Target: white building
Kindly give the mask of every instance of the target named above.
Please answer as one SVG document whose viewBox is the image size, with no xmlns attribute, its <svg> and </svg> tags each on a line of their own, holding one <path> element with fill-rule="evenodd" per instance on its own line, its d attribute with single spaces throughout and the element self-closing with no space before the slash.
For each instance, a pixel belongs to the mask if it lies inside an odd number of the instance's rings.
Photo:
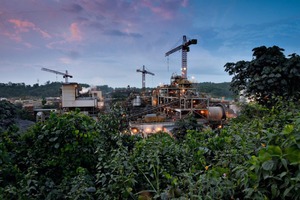
<svg viewBox="0 0 300 200">
<path fill-rule="evenodd" d="M 90 88 L 85 92 L 83 92 L 81 87 L 76 83 L 63 83 L 61 90 L 62 90 L 62 96 L 61 105 L 62 109 L 67 110 L 73 110 L 77 108 L 78 108 L 82 111 L 95 112 L 100 109 L 103 108 L 104 104 L 103 98 L 102 96 L 102 92 L 94 88 Z"/>
</svg>

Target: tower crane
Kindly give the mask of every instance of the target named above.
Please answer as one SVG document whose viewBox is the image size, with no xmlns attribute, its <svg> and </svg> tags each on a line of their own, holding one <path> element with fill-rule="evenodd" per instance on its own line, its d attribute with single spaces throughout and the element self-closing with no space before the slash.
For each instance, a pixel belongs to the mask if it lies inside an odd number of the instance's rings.
<svg viewBox="0 0 300 200">
<path fill-rule="evenodd" d="M 165 56 L 168 56 L 173 53 L 177 51 L 182 50 L 182 66 L 181 70 L 182 78 L 186 79 L 187 77 L 187 52 L 189 52 L 190 48 L 188 47 L 192 44 L 197 44 L 197 39 L 192 39 L 188 41 L 187 40 L 186 36 L 184 34 L 183 38 L 183 42 L 182 45 L 180 45 L 171 50 L 166 53 L 165 52 Z"/>
<path fill-rule="evenodd" d="M 145 74 L 149 74 L 154 76 L 154 73 L 150 72 L 146 70 L 144 64 L 142 70 L 141 69 L 137 69 L 136 72 L 141 72 L 142 74 L 142 87 L 144 90 L 145 86 Z"/>
<path fill-rule="evenodd" d="M 41 70 L 57 74 L 64 76 L 62 77 L 65 78 L 65 83 L 68 83 L 68 77 L 73 78 L 73 76 L 69 74 L 68 73 L 67 69 L 65 73 L 53 70 L 46 68 L 41 68 Z"/>
</svg>

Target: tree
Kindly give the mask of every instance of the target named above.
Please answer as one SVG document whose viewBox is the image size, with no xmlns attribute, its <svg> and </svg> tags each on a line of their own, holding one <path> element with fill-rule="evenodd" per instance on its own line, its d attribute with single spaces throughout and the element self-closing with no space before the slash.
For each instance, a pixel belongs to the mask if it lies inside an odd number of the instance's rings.
<svg viewBox="0 0 300 200">
<path fill-rule="evenodd" d="M 233 76 L 231 84 L 231 89 L 237 94 L 243 90 L 246 97 L 250 97 L 254 99 L 259 103 L 263 105 L 274 105 L 278 98 L 279 97 L 285 100 L 291 100 L 293 101 L 299 99 L 300 95 L 300 89 L 297 85 L 300 80 L 300 56 L 296 54 L 292 54 L 287 59 L 283 53 L 284 49 L 277 46 L 269 47 L 261 46 L 253 49 L 253 60 L 249 61 L 239 61 L 235 63 L 226 63 L 224 67 L 226 72 Z"/>
<path fill-rule="evenodd" d="M 47 102 L 46 98 L 44 96 L 42 99 L 42 104 L 44 107 Z"/>
<path fill-rule="evenodd" d="M 207 82 L 204 82 L 200 83 L 196 83 L 194 84 L 197 89 L 202 93 L 205 93 L 212 97 L 223 97 L 233 99 L 234 97 L 234 95 L 232 91 L 230 91 L 230 82 L 217 83 Z"/>
<path fill-rule="evenodd" d="M 172 130 L 173 135 L 176 139 L 180 140 L 184 140 L 185 136 L 187 135 L 189 130 L 193 130 L 200 131 L 203 129 L 203 125 L 198 124 L 196 118 L 195 119 L 192 115 L 188 115 L 187 118 L 182 119 L 178 120 L 175 124 L 175 126 Z"/>
</svg>

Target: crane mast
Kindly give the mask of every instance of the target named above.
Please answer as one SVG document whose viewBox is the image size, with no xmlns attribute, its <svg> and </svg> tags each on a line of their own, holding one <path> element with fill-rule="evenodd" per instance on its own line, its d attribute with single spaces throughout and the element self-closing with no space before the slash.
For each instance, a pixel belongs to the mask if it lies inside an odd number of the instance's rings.
<svg viewBox="0 0 300 200">
<path fill-rule="evenodd" d="M 183 41 L 182 45 L 180 45 L 171 50 L 166 53 L 165 52 L 165 56 L 168 56 L 173 53 L 177 51 L 182 50 L 182 63 L 181 72 L 182 78 L 186 79 L 187 77 L 187 52 L 189 52 L 189 46 L 192 44 L 197 44 L 197 40 L 195 39 L 194 39 L 187 41 L 187 39 L 185 35 L 183 37 Z"/>
<path fill-rule="evenodd" d="M 135 70 L 138 72 L 141 72 L 142 74 L 142 87 L 144 90 L 145 86 L 145 74 L 149 74 L 154 76 L 154 73 L 150 72 L 146 70 L 144 64 L 142 70 L 140 69 Z"/>
<path fill-rule="evenodd" d="M 68 73 L 67 69 L 65 73 L 50 69 L 46 68 L 41 68 L 41 70 L 46 71 L 52 73 L 58 74 L 63 76 L 64 79 L 65 77 L 65 83 L 68 83 L 68 77 L 73 78 L 73 76 L 69 74 Z"/>
</svg>

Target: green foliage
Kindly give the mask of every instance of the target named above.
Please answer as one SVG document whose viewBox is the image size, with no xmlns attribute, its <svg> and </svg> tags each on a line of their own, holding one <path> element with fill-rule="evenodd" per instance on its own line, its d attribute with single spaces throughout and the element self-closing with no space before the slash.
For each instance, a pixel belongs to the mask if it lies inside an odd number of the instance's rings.
<svg viewBox="0 0 300 200">
<path fill-rule="evenodd" d="M 95 158 L 94 153 L 96 149 L 95 140 L 97 138 L 96 123 L 93 119 L 83 114 L 74 112 L 58 116 L 54 113 L 52 113 L 46 123 L 39 123 L 31 130 L 23 136 L 28 145 L 32 145 L 31 149 L 32 149 L 31 155 L 36 158 L 32 162 L 38 166 L 38 170 L 43 171 L 43 175 L 47 173 L 55 180 L 55 174 L 51 174 L 52 170 L 51 168 L 55 166 L 55 171 L 61 170 L 61 173 L 69 173 L 75 171 L 79 167 L 87 168 L 92 170 L 91 166 L 95 166 Z M 50 152 L 51 157 L 48 156 Z M 56 178 L 62 177 L 60 175 Z"/>
<path fill-rule="evenodd" d="M 106 149 L 109 151 L 113 148 L 117 148 L 118 146 L 117 142 L 120 140 L 121 134 L 127 134 L 128 132 L 127 128 L 128 126 L 127 121 L 124 110 L 119 104 L 115 104 L 110 108 L 111 112 L 103 115 L 101 113 L 98 117 L 99 136 L 101 137 L 100 144 L 105 151 Z"/>
<path fill-rule="evenodd" d="M 62 190 L 63 188 L 65 195 L 66 193 L 65 199 L 75 200 L 79 200 L 83 199 L 88 200 L 93 200 L 95 195 L 96 190 L 94 177 L 93 176 L 87 169 L 80 167 L 76 170 L 77 175 L 71 178 L 67 178 L 63 180 L 63 184 Z M 54 198 L 49 198 L 52 199 Z"/>
<path fill-rule="evenodd" d="M 4 131 L 10 127 L 12 127 L 15 123 L 15 119 L 17 115 L 17 107 L 9 102 L 7 101 L 0 101 L 0 134 L 3 130 Z"/>
<path fill-rule="evenodd" d="M 44 96 L 42 99 L 42 102 L 41 102 L 44 107 L 47 102 L 46 98 Z"/>
<path fill-rule="evenodd" d="M 0 83 L 0 91 L 1 97 L 9 98 L 14 97 L 40 97 L 38 98 L 47 97 L 56 97 L 61 95 L 60 90 L 62 83 L 58 82 L 52 82 L 48 81 L 46 84 L 42 85 L 34 84 L 33 86 L 29 85 L 25 85 L 25 83 L 12 83 L 10 82 L 6 84 L 4 83 Z M 83 87 L 88 87 L 88 85 L 86 84 L 79 84 Z"/>
<path fill-rule="evenodd" d="M 271 106 L 279 100 L 276 98 L 281 97 L 285 100 L 298 100 L 300 96 L 300 89 L 298 86 L 300 79 L 300 56 L 295 54 L 291 54 L 290 58 L 286 58 L 283 53 L 284 49 L 277 47 L 279 46 L 268 47 L 262 46 L 252 49 L 253 53 L 254 59 L 250 61 L 239 61 L 236 63 L 226 63 L 225 67 L 225 71 L 229 73 L 229 75 L 233 75 L 231 86 L 232 90 L 237 94 L 243 90 L 246 97 L 251 97 L 261 104 Z"/>
<path fill-rule="evenodd" d="M 17 153 L 17 149 L 16 147 L 20 145 L 19 136 L 19 130 L 15 123 L 17 123 L 15 119 L 18 115 L 20 110 L 14 105 L 7 101 L 0 101 L 0 199 L 5 199 L 13 195 L 18 196 L 18 191 L 14 184 L 20 180 L 21 176 L 20 171 L 18 166 L 17 157 L 18 157 Z"/>
<path fill-rule="evenodd" d="M 183 148 L 169 135 L 165 133 L 158 133 L 151 136 L 146 140 L 142 140 L 136 143 L 135 148 L 131 157 L 132 162 L 135 168 L 137 174 L 136 181 L 137 181 L 136 186 L 134 190 L 138 194 L 145 192 L 149 192 L 156 198 L 166 195 L 170 195 L 170 191 L 177 189 L 177 185 L 178 175 L 184 172 L 189 169 L 193 161 L 190 153 L 187 148 Z"/>
<path fill-rule="evenodd" d="M 76 192 L 85 191 L 82 185 L 75 185 L 77 184 L 89 183 L 93 177 L 91 174 L 95 173 L 97 161 L 97 157 L 95 153 L 98 135 L 96 122 L 92 118 L 79 113 L 73 112 L 59 116 L 53 113 L 45 123 L 38 123 L 27 132 L 20 136 L 19 140 L 23 142 L 16 149 L 17 154 L 15 160 L 22 176 L 14 187 L 22 191 L 18 195 L 22 194 L 22 198 L 35 199 L 51 199 L 64 198 L 69 195 L 73 197 L 76 193 L 71 192 L 73 188 L 77 188 Z M 87 174 L 85 177 L 81 171 L 85 171 Z M 88 187 L 94 187 L 90 183 Z M 83 180 L 81 183 L 77 180 Z M 81 193 L 79 196 L 85 194 Z"/>
<path fill-rule="evenodd" d="M 120 139 L 118 143 L 118 148 L 112 149 L 109 151 L 105 151 L 100 145 L 98 148 L 99 155 L 98 160 L 96 179 L 96 183 L 98 187 L 97 194 L 97 199 L 128 199 L 132 195 L 132 191 L 136 183 L 135 178 L 136 174 L 133 169 L 133 165 L 129 160 L 129 156 L 128 152 L 126 148 L 122 146 Z"/>
<path fill-rule="evenodd" d="M 25 97 L 32 96 L 36 97 L 55 96 L 60 96 L 60 91 L 61 83 L 57 82 L 53 82 L 53 83 L 46 84 L 44 85 L 40 85 L 36 84 L 32 86 L 28 85 L 26 85 L 23 83 L 7 83 L 9 84 L 0 83 L 0 91 L 1 95 L 4 95 L 2 97 L 10 98 L 11 97 Z"/>
<path fill-rule="evenodd" d="M 230 82 L 218 83 L 206 82 L 202 82 L 204 83 L 199 83 L 195 84 L 195 86 L 201 93 L 205 93 L 210 95 L 212 97 L 221 98 L 219 97 L 224 97 L 228 99 L 232 99 L 236 96 L 234 94 L 230 89 Z"/>
<path fill-rule="evenodd" d="M 183 140 L 184 139 L 186 134 L 187 134 L 188 130 L 194 130 L 201 131 L 203 128 L 203 126 L 198 124 L 196 118 L 195 119 L 192 115 L 188 115 L 185 119 L 181 119 L 177 121 L 176 120 L 175 126 L 172 130 L 172 133 L 175 138 L 179 140 Z"/>
<path fill-rule="evenodd" d="M 0 192 L 3 196 L 0 195 L 0 199 L 4 199 L 5 196 L 3 194 L 7 193 L 8 194 L 13 193 L 17 194 L 16 189 L 16 188 L 12 186 L 17 182 L 20 177 L 19 170 L 16 160 L 16 150 L 15 145 L 18 144 L 17 139 L 15 139 L 19 136 L 15 133 L 11 132 L 13 130 L 9 130 L 7 131 L 1 132 L 0 139 Z"/>
<path fill-rule="evenodd" d="M 32 117 L 29 112 L 22 108 L 22 104 L 13 104 L 8 101 L 4 100 L 3 100 L 1 101 L 0 102 L 0 132 L 10 127 L 12 127 L 16 125 L 16 119 L 32 120 Z"/>
<path fill-rule="evenodd" d="M 126 135 L 127 124 L 123 109 L 117 104 L 116 104 L 111 107 L 111 112 L 107 114 L 101 115 L 98 118 L 99 136 L 99 140 L 97 147 L 98 162 L 96 172 L 96 184 L 98 189 L 96 195 L 98 199 L 126 199 L 132 196 L 132 191 L 136 182 L 135 179 L 136 174 L 133 169 L 133 166 L 129 159 L 130 152 L 137 141 L 141 139 L 134 136 Z"/>
<path fill-rule="evenodd" d="M 137 136 L 127 135 L 127 123 L 124 116 L 124 111 L 120 106 L 116 105 L 111 108 L 112 112 L 98 116 L 98 121 L 77 112 L 60 115 L 52 114 L 46 122 L 38 123 L 25 133 L 20 135 L 12 129 L 7 129 L 1 133 L 0 148 L 0 199 L 299 199 L 300 175 L 300 120 L 299 103 L 281 101 L 270 109 L 257 104 L 249 104 L 243 106 L 242 114 L 220 130 L 202 129 L 195 130 L 193 118 L 181 123 L 185 134 L 179 140 L 168 134 L 160 132 L 144 138 Z"/>
<path fill-rule="evenodd" d="M 239 114 L 238 118 L 231 119 L 236 123 L 242 123 L 246 121 L 249 121 L 262 118 L 269 113 L 269 109 L 263 106 L 253 102 L 249 102 L 251 103 L 244 104 L 240 104 L 241 111 Z"/>
<path fill-rule="evenodd" d="M 265 124 L 262 131 L 261 140 L 261 148 L 256 148 L 258 149 L 245 164 L 244 166 L 239 166 L 235 169 L 237 176 L 243 175 L 240 180 L 246 197 L 249 198 L 261 198 L 270 197 L 273 199 L 299 199 L 300 179 L 300 137 L 299 133 L 300 129 L 300 117 L 298 109 L 291 110 L 289 107 L 285 108 L 281 106 L 276 108 L 284 109 L 279 111 L 273 111 L 269 117 L 264 119 Z"/>
<path fill-rule="evenodd" d="M 183 143 L 190 148 L 190 153 L 194 155 L 193 160 L 198 161 L 200 168 L 195 165 L 193 167 L 193 173 L 184 174 L 178 181 L 183 184 L 178 186 L 183 190 L 186 198 L 223 199 L 249 198 L 256 199 L 295 199 L 299 198 L 298 194 L 299 186 L 299 157 L 300 153 L 299 144 L 299 109 L 297 105 L 290 102 L 285 102 L 271 109 L 267 109 L 258 105 L 253 105 L 245 106 L 242 116 L 234 120 L 226 127 L 218 132 L 213 132 L 209 130 L 205 132 L 199 133 L 190 130 Z"/>
</svg>

